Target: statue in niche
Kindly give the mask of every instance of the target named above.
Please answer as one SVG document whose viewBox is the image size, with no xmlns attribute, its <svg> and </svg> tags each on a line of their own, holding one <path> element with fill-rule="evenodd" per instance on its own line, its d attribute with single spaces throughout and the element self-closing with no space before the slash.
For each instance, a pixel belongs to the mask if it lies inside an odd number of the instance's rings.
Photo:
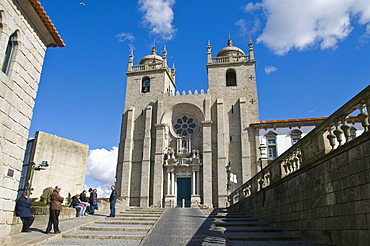
<svg viewBox="0 0 370 246">
<path fill-rule="evenodd" d="M 193 154 L 193 158 L 199 158 L 199 150 L 195 149 L 193 149 L 192 154 Z"/>
<path fill-rule="evenodd" d="M 170 147 L 168 147 L 168 153 L 169 159 L 173 159 L 174 157 L 174 150 Z"/>
</svg>

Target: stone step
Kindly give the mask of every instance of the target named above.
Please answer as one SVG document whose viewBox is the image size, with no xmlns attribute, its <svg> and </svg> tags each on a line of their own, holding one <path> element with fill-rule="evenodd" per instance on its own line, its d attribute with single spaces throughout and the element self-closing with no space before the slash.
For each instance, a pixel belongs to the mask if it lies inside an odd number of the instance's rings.
<svg viewBox="0 0 370 246">
<path fill-rule="evenodd" d="M 140 214 L 124 213 L 119 213 L 121 214 L 116 214 L 116 217 L 123 217 L 121 216 L 128 217 L 148 217 L 159 218 L 160 216 L 160 214 L 156 215 L 158 214 Z"/>
<path fill-rule="evenodd" d="M 141 208 L 135 209 L 131 209 L 131 208 L 129 209 L 124 210 L 126 211 L 130 211 L 145 212 L 155 212 L 153 213 L 158 212 L 162 212 L 165 210 L 163 209 L 153 209 L 143 208 L 139 209 Z"/>
<path fill-rule="evenodd" d="M 111 217 L 106 219 L 109 220 L 138 220 L 142 221 L 140 220 L 151 221 L 155 221 L 159 218 L 157 217 L 133 217 L 119 216 L 115 216 L 117 217 Z"/>
<path fill-rule="evenodd" d="M 224 235 L 229 239 L 233 241 L 298 241 L 302 239 L 300 237 L 289 233 L 283 232 L 225 232 Z"/>
<path fill-rule="evenodd" d="M 232 245 L 235 246 L 314 246 L 314 244 L 308 242 L 302 241 L 232 241 Z"/>
<path fill-rule="evenodd" d="M 254 218 L 250 215 L 240 214 L 237 215 L 237 214 L 211 214 L 207 217 L 212 218 L 220 217 L 225 218 Z"/>
<path fill-rule="evenodd" d="M 150 230 L 151 226 L 147 227 L 137 227 L 139 226 L 133 227 L 123 227 L 111 226 L 107 227 L 102 224 L 99 225 L 101 226 L 84 226 L 80 228 L 81 230 L 88 231 L 143 231 L 148 232 L 146 231 Z"/>
<path fill-rule="evenodd" d="M 229 222 L 220 222 L 214 221 L 216 222 L 212 222 L 214 225 L 218 226 L 227 227 L 231 226 L 232 227 L 245 227 L 250 226 L 248 227 L 259 226 L 269 226 L 269 224 L 265 222 L 257 221 L 253 221 Z"/>
<path fill-rule="evenodd" d="M 117 213 L 119 214 L 123 214 L 127 213 L 132 214 L 147 214 L 160 215 L 163 213 L 161 212 L 149 212 L 133 211 L 124 211 Z"/>
<path fill-rule="evenodd" d="M 250 226 L 246 227 L 216 227 L 220 230 L 227 233 L 232 232 L 282 232 L 282 230 L 281 229 L 273 228 L 269 226 Z"/>
<path fill-rule="evenodd" d="M 155 221 L 138 221 L 130 220 L 132 221 L 114 220 L 105 220 L 101 221 L 97 221 L 96 224 L 108 224 L 125 225 L 151 225 L 155 224 Z"/>
<path fill-rule="evenodd" d="M 252 221 L 258 221 L 258 219 L 252 218 L 233 218 L 225 217 L 223 218 L 217 217 L 215 218 L 209 218 L 213 221 L 218 222 L 223 222 L 221 221 L 228 222 L 238 222 L 247 221 L 245 222 Z"/>
<path fill-rule="evenodd" d="M 122 231 L 90 231 L 80 230 L 75 232 L 67 234 L 62 235 L 63 238 L 76 238 L 97 239 L 116 239 L 135 240 L 142 240 L 145 236 L 147 232 L 142 232 Z"/>
<path fill-rule="evenodd" d="M 71 245 L 77 245 L 81 246 L 82 245 L 95 246 L 99 245 L 100 246 L 125 245 L 123 246 L 137 246 L 140 244 L 141 240 L 134 240 L 114 239 L 103 239 L 105 240 L 97 239 L 77 238 L 63 238 L 51 241 L 50 241 L 42 245 L 51 245 L 55 246 L 64 245 L 62 246 Z"/>
</svg>

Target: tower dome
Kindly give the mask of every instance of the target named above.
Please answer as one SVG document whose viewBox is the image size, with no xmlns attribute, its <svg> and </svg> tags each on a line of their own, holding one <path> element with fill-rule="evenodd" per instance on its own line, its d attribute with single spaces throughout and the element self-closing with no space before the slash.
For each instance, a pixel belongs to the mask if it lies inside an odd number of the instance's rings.
<svg viewBox="0 0 370 246">
<path fill-rule="evenodd" d="M 237 47 L 233 46 L 232 40 L 230 39 L 228 39 L 228 42 L 226 47 L 222 49 L 217 53 L 217 57 L 226 56 L 236 56 L 245 55 L 244 51 L 241 49 Z"/>
<path fill-rule="evenodd" d="M 152 49 L 152 53 L 149 55 L 143 57 L 140 61 L 140 65 L 144 64 L 157 63 L 162 63 L 162 57 L 156 54 L 156 49 L 154 46 Z"/>
</svg>

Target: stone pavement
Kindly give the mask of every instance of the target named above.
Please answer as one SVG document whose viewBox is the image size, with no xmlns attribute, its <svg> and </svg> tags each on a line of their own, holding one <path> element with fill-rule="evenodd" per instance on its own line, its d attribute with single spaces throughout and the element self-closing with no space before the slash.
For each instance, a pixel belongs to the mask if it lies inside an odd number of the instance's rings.
<svg viewBox="0 0 370 246">
<path fill-rule="evenodd" d="M 226 238 L 224 237 L 222 232 L 213 229 L 211 221 L 204 215 L 200 209 L 196 208 L 167 208 L 164 212 L 159 220 L 149 233 L 144 239 L 140 245 L 161 246 L 185 245 L 189 246 L 196 245 L 229 245 Z"/>
<path fill-rule="evenodd" d="M 47 226 L 48 221 L 35 221 L 30 229 L 32 231 L 29 233 L 22 233 L 20 232 L 16 234 L 11 235 L 11 242 L 7 246 L 30 245 L 36 245 L 48 242 L 57 239 L 62 238 L 62 235 L 68 233 L 76 231 L 82 226 L 92 224 L 96 221 L 106 217 L 109 213 L 109 209 L 104 210 L 100 210 L 96 211 L 94 215 L 92 215 L 70 219 L 60 220 L 60 225 L 59 227 L 62 232 L 61 234 L 43 234 Z M 128 207 L 120 206 L 116 206 L 116 210 L 119 211 L 126 209 Z"/>
</svg>

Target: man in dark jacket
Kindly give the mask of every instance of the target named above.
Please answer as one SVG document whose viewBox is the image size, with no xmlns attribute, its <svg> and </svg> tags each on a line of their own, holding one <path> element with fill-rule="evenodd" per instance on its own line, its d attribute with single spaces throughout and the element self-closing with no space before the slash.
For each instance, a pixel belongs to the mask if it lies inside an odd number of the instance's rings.
<svg viewBox="0 0 370 246">
<path fill-rule="evenodd" d="M 57 234 L 62 232 L 59 229 L 59 221 L 58 216 L 59 218 L 60 211 L 62 208 L 62 204 L 64 200 L 64 198 L 59 195 L 61 188 L 58 186 L 57 185 L 51 195 L 49 219 L 48 225 L 45 233 L 49 234 L 49 232 L 50 234 L 53 226 L 54 228 L 54 232 Z"/>
<path fill-rule="evenodd" d="M 115 189 L 115 186 L 113 185 L 112 184 L 111 189 L 112 191 L 109 199 L 110 205 L 110 212 L 109 216 L 106 217 L 115 217 L 115 206 L 117 197 L 117 193 Z"/>
<path fill-rule="evenodd" d="M 34 218 L 31 213 L 30 210 L 31 205 L 32 207 L 32 203 L 28 200 L 29 196 L 28 192 L 23 192 L 22 195 L 16 203 L 15 211 L 16 215 L 16 216 L 20 217 L 23 223 L 22 231 L 20 232 L 31 232 L 29 229 L 32 224 L 34 220 Z"/>
<path fill-rule="evenodd" d="M 89 200 L 90 206 L 90 214 L 94 214 L 96 208 L 98 210 L 97 192 L 97 189 L 95 189 L 91 191 Z"/>
</svg>

